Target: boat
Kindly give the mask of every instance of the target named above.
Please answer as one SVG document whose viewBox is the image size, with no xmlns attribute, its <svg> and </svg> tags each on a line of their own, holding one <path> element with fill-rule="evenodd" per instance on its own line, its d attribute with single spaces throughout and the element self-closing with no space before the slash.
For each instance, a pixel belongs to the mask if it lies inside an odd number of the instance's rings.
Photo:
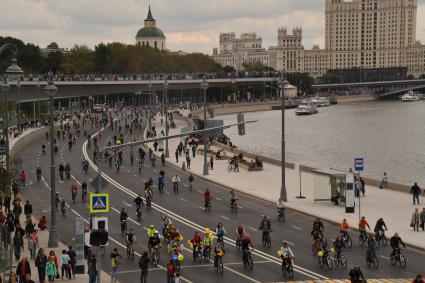
<svg viewBox="0 0 425 283">
<path fill-rule="evenodd" d="M 318 111 L 317 107 L 314 103 L 310 101 L 306 102 L 307 101 L 302 101 L 299 105 L 295 111 L 296 115 L 309 115 L 318 113 Z"/>
<path fill-rule="evenodd" d="M 331 105 L 330 100 L 326 97 L 313 97 L 311 100 L 311 102 L 317 105 L 317 107 L 322 107 L 329 106 Z"/>
<path fill-rule="evenodd" d="M 407 102 L 418 101 L 420 99 L 418 95 L 416 94 L 411 90 L 401 96 L 402 103 L 403 102 Z"/>
</svg>

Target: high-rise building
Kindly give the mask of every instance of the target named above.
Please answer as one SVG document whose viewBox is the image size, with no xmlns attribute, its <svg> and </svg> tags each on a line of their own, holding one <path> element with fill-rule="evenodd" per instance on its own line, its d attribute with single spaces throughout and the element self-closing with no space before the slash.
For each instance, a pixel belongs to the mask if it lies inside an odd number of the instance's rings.
<svg viewBox="0 0 425 283">
<path fill-rule="evenodd" d="M 359 68 L 365 69 L 374 68 L 406 67 L 409 74 L 417 77 L 425 73 L 425 46 L 416 40 L 416 24 L 417 0 L 326 0 L 325 35 L 325 48 L 321 50 L 317 44 L 311 49 L 305 49 L 302 43 L 302 28 L 294 28 L 292 34 L 288 34 L 287 28 L 278 28 L 277 45 L 268 48 L 268 58 L 263 55 L 264 51 L 251 50 L 250 56 L 241 58 L 250 61 L 255 60 L 257 51 L 262 55 L 263 62 L 269 61 L 268 66 L 280 71 L 284 70 L 288 72 L 307 72 L 316 77 L 324 74 L 327 70 Z M 224 65 L 235 61 L 220 61 L 219 59 L 224 53 L 229 59 L 234 52 L 230 50 L 222 51 L 220 37 L 220 53 L 213 55 L 217 62 Z M 238 65 L 230 65 L 240 70 L 243 63 L 238 61 Z"/>
</svg>

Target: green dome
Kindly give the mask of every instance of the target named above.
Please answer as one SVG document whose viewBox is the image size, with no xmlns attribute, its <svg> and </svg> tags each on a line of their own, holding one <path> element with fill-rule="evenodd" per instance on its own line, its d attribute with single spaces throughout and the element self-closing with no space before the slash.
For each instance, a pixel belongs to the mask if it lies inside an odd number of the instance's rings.
<svg viewBox="0 0 425 283">
<path fill-rule="evenodd" d="M 164 34 L 159 28 L 155 27 L 142 27 L 137 33 L 136 38 L 143 37 L 158 37 L 165 38 L 165 36 Z"/>
</svg>

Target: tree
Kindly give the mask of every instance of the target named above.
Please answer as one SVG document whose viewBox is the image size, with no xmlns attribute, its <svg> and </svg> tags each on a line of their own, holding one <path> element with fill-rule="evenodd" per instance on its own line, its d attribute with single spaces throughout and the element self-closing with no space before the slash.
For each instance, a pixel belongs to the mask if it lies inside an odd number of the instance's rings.
<svg viewBox="0 0 425 283">
<path fill-rule="evenodd" d="M 291 84 L 296 86 L 301 93 L 307 93 L 307 94 L 311 93 L 311 87 L 314 82 L 314 79 L 307 73 L 288 73 L 287 78 L 290 83 Z"/>
<path fill-rule="evenodd" d="M 68 74 L 89 74 L 95 72 L 94 56 L 94 52 L 84 45 L 78 46 L 77 44 L 69 53 L 64 55 L 61 65 L 61 71 Z"/>
<path fill-rule="evenodd" d="M 242 64 L 244 71 L 251 72 L 258 72 L 265 71 L 267 70 L 267 66 L 262 63 L 263 62 L 257 61 L 253 61 L 255 62 L 246 62 Z"/>
</svg>

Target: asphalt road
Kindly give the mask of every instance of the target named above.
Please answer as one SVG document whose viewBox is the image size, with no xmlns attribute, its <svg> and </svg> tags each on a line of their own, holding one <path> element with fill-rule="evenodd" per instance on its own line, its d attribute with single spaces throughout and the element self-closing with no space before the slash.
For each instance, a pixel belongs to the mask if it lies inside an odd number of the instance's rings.
<svg viewBox="0 0 425 283">
<path fill-rule="evenodd" d="M 394 267 L 389 263 L 390 247 L 382 248 L 378 251 L 379 269 L 367 268 L 365 261 L 365 249 L 358 246 L 358 233 L 350 232 L 353 239 L 353 248 L 344 252 L 348 262 L 348 269 L 334 267 L 331 271 L 319 268 L 317 256 L 313 256 L 311 250 L 312 240 L 310 234 L 314 218 L 291 210 L 286 210 L 286 222 L 277 222 L 275 204 L 238 193 L 240 209 L 237 215 L 230 212 L 228 200 L 229 190 L 196 177 L 192 193 L 187 188 L 187 174 L 169 163 L 162 167 L 159 160 L 155 169 L 146 160 L 140 176 L 136 161 L 134 166 L 130 165 L 128 150 L 124 156 L 124 162 L 119 174 L 105 166 L 102 167 L 110 184 L 103 190 L 110 194 L 109 230 L 110 242 L 102 262 L 102 268 L 110 273 L 110 262 L 109 253 L 113 247 L 118 247 L 124 259 L 120 267 L 118 278 L 121 282 L 134 282 L 139 276 L 137 261 L 127 260 L 125 256 L 125 241 L 120 232 L 119 215 L 121 208 L 127 208 L 131 219 L 128 224 L 134 229 L 137 236 L 136 252 L 140 254 L 147 249 L 146 227 L 153 224 L 160 230 L 161 224 L 161 215 L 168 214 L 172 219 L 174 224 L 184 236 L 184 243 L 193 236 L 195 231 L 204 231 L 204 227 L 214 228 L 218 222 L 222 222 L 228 234 L 225 246 L 227 254 L 224 258 L 225 268 L 223 275 L 217 273 L 211 263 L 193 263 L 190 250 L 185 250 L 181 273 L 186 282 L 275 282 L 289 280 L 282 276 L 279 259 L 276 254 L 283 239 L 288 242 L 295 255 L 295 273 L 294 280 L 332 279 L 346 279 L 350 268 L 356 264 L 360 265 L 367 278 L 412 278 L 419 273 L 423 273 L 423 252 L 409 248 L 404 251 L 407 261 L 407 268 Z M 49 217 L 50 197 L 49 190 L 50 178 L 50 154 L 41 155 L 41 145 L 45 140 L 30 145 L 18 154 L 23 160 L 22 168 L 29 173 L 29 187 L 23 191 L 24 198 L 29 200 L 33 205 L 36 217 L 43 215 Z M 84 147 L 83 135 L 70 153 L 65 140 L 59 140 L 60 150 L 56 157 L 56 162 L 70 162 L 72 170 L 72 179 L 59 182 L 59 174 L 57 174 L 57 189 L 70 203 L 71 196 L 70 187 L 73 182 L 81 183 L 85 180 L 88 184 L 97 174 L 91 165 L 88 176 L 83 173 L 80 163 Z M 160 169 L 166 170 L 165 193 L 161 194 L 154 190 L 153 207 L 149 210 L 144 207 L 142 223 L 135 222 L 136 214 L 133 200 L 138 193 L 142 193 L 145 180 L 151 177 L 156 181 Z M 72 217 L 77 214 L 87 218 L 89 214 L 88 205 L 81 203 L 81 194 L 79 190 L 76 204 L 70 204 L 66 217 L 58 216 L 59 239 L 66 243 L 72 243 L 74 230 Z M 243 269 L 241 253 L 234 248 L 235 229 L 240 222 L 252 237 L 255 249 L 253 255 L 255 269 L 251 271 Z M 261 231 L 257 230 L 263 214 L 272 218 L 272 248 L 264 248 L 261 243 Z M 202 193 L 207 187 L 213 194 L 212 211 L 209 215 L 204 211 Z M 165 272 L 161 267 L 150 270 L 149 277 L 153 283 L 166 278 Z M 330 239 L 334 239 L 339 231 L 338 226 L 325 222 L 325 235 Z M 172 192 L 171 176 L 179 174 L 182 182 L 178 196 Z M 35 168 L 38 163 L 43 173 L 43 182 L 36 183 Z M 164 247 L 162 248 L 160 265 L 165 267 L 169 258 Z M 102 136 L 101 142 L 106 144 L 106 137 L 116 134 L 107 129 Z M 141 133 L 137 131 L 133 137 L 140 137 Z M 89 186 L 93 193 L 95 189 Z"/>
</svg>

